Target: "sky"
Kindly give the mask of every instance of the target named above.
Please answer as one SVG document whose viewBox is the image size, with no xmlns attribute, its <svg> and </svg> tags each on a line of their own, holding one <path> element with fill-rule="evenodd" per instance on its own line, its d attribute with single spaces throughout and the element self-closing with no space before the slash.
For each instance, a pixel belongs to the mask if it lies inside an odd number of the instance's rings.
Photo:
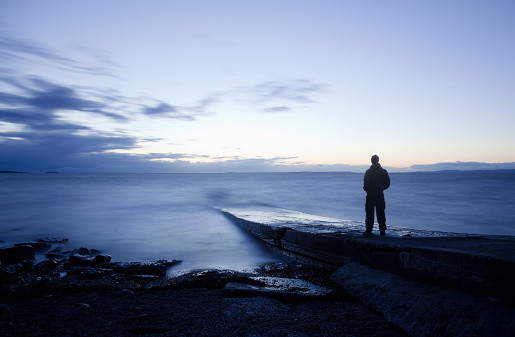
<svg viewBox="0 0 515 337">
<path fill-rule="evenodd" d="M 0 170 L 39 172 L 230 172 L 304 171 L 359 171 L 368 166 L 372 155 L 378 153 L 383 166 L 402 171 L 417 168 L 443 167 L 439 163 L 461 165 L 515 168 L 515 38 L 515 2 L 508 0 L 357 1 L 353 0 L 100 0 L 0 0 Z"/>
</svg>

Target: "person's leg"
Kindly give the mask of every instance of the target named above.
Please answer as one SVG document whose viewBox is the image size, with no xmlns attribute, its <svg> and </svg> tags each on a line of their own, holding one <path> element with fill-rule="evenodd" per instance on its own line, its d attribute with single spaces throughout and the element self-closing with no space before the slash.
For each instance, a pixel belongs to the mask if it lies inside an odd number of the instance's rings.
<svg viewBox="0 0 515 337">
<path fill-rule="evenodd" d="M 377 201 L 376 203 L 376 207 L 377 219 L 379 225 L 379 229 L 382 235 L 386 230 L 386 224 L 385 207 L 385 203 L 384 196 L 380 196 Z"/>
<path fill-rule="evenodd" d="M 374 216 L 375 198 L 371 195 L 367 195 L 366 200 L 365 208 L 366 214 L 366 221 L 365 219 L 366 227 L 366 232 L 372 232 L 374 221 Z"/>
</svg>

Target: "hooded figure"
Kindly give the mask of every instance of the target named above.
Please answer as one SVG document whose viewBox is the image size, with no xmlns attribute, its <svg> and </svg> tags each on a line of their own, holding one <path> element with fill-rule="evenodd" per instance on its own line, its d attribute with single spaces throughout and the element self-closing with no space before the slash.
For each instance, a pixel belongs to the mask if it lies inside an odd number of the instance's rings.
<svg viewBox="0 0 515 337">
<path fill-rule="evenodd" d="M 372 166 L 365 172 L 363 189 L 367 192 L 365 209 L 366 211 L 366 230 L 363 235 L 368 236 L 372 235 L 374 221 L 374 213 L 376 213 L 379 226 L 380 234 L 385 236 L 386 226 L 384 191 L 390 186 L 390 179 L 387 171 L 380 166 L 379 161 L 379 157 L 374 154 L 371 158 Z"/>
</svg>

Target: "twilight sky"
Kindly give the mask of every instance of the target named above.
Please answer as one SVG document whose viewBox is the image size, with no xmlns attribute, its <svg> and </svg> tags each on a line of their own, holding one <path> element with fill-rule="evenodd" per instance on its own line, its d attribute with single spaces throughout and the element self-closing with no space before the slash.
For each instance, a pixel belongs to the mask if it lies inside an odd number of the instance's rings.
<svg viewBox="0 0 515 337">
<path fill-rule="evenodd" d="M 371 154 L 378 153 L 384 166 L 401 168 L 445 162 L 515 163 L 515 1 L 509 0 L 356 1 L 352 0 L 147 0 L 44 0 L 0 0 L 0 170 L 79 172 L 183 172 L 361 170 L 368 165 Z"/>
</svg>

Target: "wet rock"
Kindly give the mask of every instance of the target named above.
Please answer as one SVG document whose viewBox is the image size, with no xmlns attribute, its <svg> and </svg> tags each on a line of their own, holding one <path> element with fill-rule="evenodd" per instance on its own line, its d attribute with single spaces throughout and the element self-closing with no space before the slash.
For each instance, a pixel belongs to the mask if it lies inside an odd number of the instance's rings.
<svg viewBox="0 0 515 337">
<path fill-rule="evenodd" d="M 78 254 L 81 255 L 90 255 L 90 252 L 88 248 L 82 247 L 78 249 Z"/>
<path fill-rule="evenodd" d="M 264 273 L 272 273 L 281 272 L 285 270 L 289 267 L 289 264 L 285 263 L 265 263 L 261 268 Z"/>
<path fill-rule="evenodd" d="M 56 268 L 60 266 L 61 264 L 58 260 L 54 259 L 50 259 L 41 262 L 37 264 L 33 267 L 33 271 L 35 274 L 39 276 L 48 274 L 53 272 Z"/>
<path fill-rule="evenodd" d="M 57 237 L 44 237 L 42 238 L 36 239 L 37 242 L 56 243 L 63 243 L 69 241 L 67 238 Z"/>
<path fill-rule="evenodd" d="M 20 263 L 16 263 L 18 264 L 11 265 L 7 265 L 3 266 L 4 267 L 0 269 L 0 279 L 4 279 L 9 278 L 26 270 L 27 270 L 27 268 L 24 264 Z"/>
<path fill-rule="evenodd" d="M 67 265 L 67 267 L 81 267 L 92 266 L 94 261 L 86 257 L 77 255 L 71 255 L 69 258 Z"/>
<path fill-rule="evenodd" d="M 175 260 L 156 260 L 158 261 L 140 262 L 119 262 L 110 264 L 109 267 L 114 268 L 116 272 L 122 273 L 127 276 L 130 275 L 145 275 L 166 276 L 166 268 L 171 266 L 180 262 L 181 261 Z"/>
<path fill-rule="evenodd" d="M 91 309 L 91 306 L 89 304 L 85 303 L 76 303 L 77 306 L 87 309 Z"/>
<path fill-rule="evenodd" d="M 61 252 L 61 248 L 59 247 L 45 254 L 45 257 L 48 259 L 63 259 L 67 257 L 68 256 L 62 253 Z"/>
<path fill-rule="evenodd" d="M 331 289 L 319 286 L 318 286 L 304 280 L 272 277 L 249 277 L 252 279 L 261 283 L 261 286 L 242 283 L 229 282 L 225 286 L 223 290 L 224 295 L 228 297 L 245 297 L 268 296 L 274 298 L 297 300 L 308 300 L 323 299 L 329 296 L 334 291 Z"/>
<path fill-rule="evenodd" d="M 20 245 L 22 246 L 17 246 L 9 248 L 0 249 L 0 259 L 2 264 L 16 264 L 24 260 L 35 260 L 35 250 L 32 246 L 24 245 Z"/>
<path fill-rule="evenodd" d="M 157 280 L 161 277 L 160 276 L 154 275 L 128 275 L 127 278 L 131 280 L 140 281 L 152 281 Z"/>
<path fill-rule="evenodd" d="M 105 263 L 109 263 L 111 260 L 111 256 L 106 254 L 99 254 L 101 255 L 96 255 L 93 260 L 93 264 L 95 265 Z"/>
<path fill-rule="evenodd" d="M 213 270 L 209 269 L 207 270 L 197 271 L 182 275 L 176 278 L 176 280 L 182 287 L 189 288 L 198 288 L 221 289 L 229 282 L 233 282 L 249 284 L 262 285 L 262 283 L 253 280 L 244 274 L 228 270 Z"/>
<path fill-rule="evenodd" d="M 100 268 L 92 269 L 94 268 L 90 268 L 82 271 L 79 275 L 79 279 L 96 279 L 101 278 L 108 275 L 112 275 L 115 271 L 112 269 L 106 269 Z"/>
<path fill-rule="evenodd" d="M 15 248 L 17 246 L 23 246 L 25 245 L 33 247 L 36 252 L 43 252 L 51 248 L 51 244 L 44 242 L 36 242 L 34 243 L 20 243 L 14 244 Z"/>
</svg>

